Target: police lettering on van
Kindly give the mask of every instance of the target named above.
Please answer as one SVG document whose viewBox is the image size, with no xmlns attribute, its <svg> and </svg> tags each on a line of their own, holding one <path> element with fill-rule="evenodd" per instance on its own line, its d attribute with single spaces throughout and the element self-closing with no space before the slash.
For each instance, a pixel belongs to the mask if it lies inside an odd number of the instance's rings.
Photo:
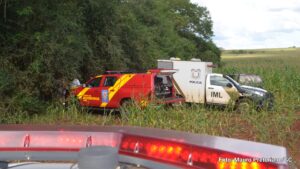
<svg viewBox="0 0 300 169">
<path fill-rule="evenodd" d="M 199 81 L 201 73 L 201 70 L 199 69 L 191 69 L 191 76 L 193 80 L 191 80 L 188 82 L 195 84 L 203 84 L 201 83 L 203 82 Z"/>
</svg>

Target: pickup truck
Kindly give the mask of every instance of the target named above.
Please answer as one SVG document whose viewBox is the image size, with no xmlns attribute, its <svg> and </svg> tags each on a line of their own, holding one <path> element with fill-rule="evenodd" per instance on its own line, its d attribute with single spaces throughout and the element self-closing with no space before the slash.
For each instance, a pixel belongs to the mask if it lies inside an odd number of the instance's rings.
<svg viewBox="0 0 300 169">
<path fill-rule="evenodd" d="M 173 77 L 178 88 L 183 95 L 186 102 L 194 103 L 198 103 L 218 105 L 228 105 L 232 103 L 236 109 L 236 110 L 241 112 L 248 111 L 254 108 L 254 109 L 258 110 L 266 108 L 267 109 L 271 109 L 273 106 L 273 94 L 264 89 L 252 86 L 242 85 L 237 82 L 232 78 L 230 76 L 217 73 L 212 73 L 212 68 L 214 67 L 212 62 L 203 62 L 199 60 L 195 59 L 188 61 L 184 61 L 177 59 L 171 59 L 169 60 L 158 60 L 158 69 L 175 69 L 177 73 L 174 73 Z"/>
</svg>

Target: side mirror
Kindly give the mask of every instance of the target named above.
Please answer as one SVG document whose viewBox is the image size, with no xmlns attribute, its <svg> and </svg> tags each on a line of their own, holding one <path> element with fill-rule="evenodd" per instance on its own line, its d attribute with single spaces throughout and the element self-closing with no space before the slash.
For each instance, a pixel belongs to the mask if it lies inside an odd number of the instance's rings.
<svg viewBox="0 0 300 169">
<path fill-rule="evenodd" d="M 234 86 L 230 83 L 228 83 L 227 82 L 226 87 L 231 88 Z"/>
</svg>

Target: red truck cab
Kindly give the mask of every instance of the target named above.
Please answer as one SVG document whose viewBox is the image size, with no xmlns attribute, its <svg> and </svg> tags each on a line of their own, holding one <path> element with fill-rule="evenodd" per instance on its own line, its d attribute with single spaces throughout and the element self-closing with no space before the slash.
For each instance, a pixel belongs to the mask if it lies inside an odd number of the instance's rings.
<svg viewBox="0 0 300 169">
<path fill-rule="evenodd" d="M 96 76 L 92 78 L 84 84 L 72 90 L 73 93 L 77 98 L 80 102 L 80 106 L 107 108 L 115 109 L 120 107 L 125 101 L 132 100 L 136 101 L 137 103 L 144 104 L 150 101 L 159 101 L 159 103 L 168 104 L 182 102 L 185 100 L 181 97 L 179 97 L 175 89 L 174 82 L 172 79 L 172 75 L 174 72 L 170 71 L 157 69 L 153 69 L 145 73 L 127 73 L 110 71 L 105 74 Z"/>
</svg>

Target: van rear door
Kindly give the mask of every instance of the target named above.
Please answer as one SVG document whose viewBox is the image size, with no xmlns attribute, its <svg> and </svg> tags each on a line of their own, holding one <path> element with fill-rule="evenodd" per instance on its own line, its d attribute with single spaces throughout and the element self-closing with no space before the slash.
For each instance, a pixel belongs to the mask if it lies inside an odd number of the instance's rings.
<svg viewBox="0 0 300 169">
<path fill-rule="evenodd" d="M 172 75 L 177 71 L 175 70 L 159 70 L 159 72 L 155 72 L 153 78 L 154 76 L 154 81 L 153 79 L 154 85 L 154 97 L 162 101 L 166 104 L 171 103 L 173 103 L 184 102 L 184 98 L 181 95 L 180 91 L 177 91 L 175 88 L 174 79 L 173 81 Z M 154 71 L 149 71 L 152 72 Z"/>
<path fill-rule="evenodd" d="M 173 90 L 174 92 L 172 81 L 170 76 L 166 75 L 156 75 L 154 78 L 154 90 L 156 98 L 160 98 L 158 99 L 173 97 Z"/>
</svg>

